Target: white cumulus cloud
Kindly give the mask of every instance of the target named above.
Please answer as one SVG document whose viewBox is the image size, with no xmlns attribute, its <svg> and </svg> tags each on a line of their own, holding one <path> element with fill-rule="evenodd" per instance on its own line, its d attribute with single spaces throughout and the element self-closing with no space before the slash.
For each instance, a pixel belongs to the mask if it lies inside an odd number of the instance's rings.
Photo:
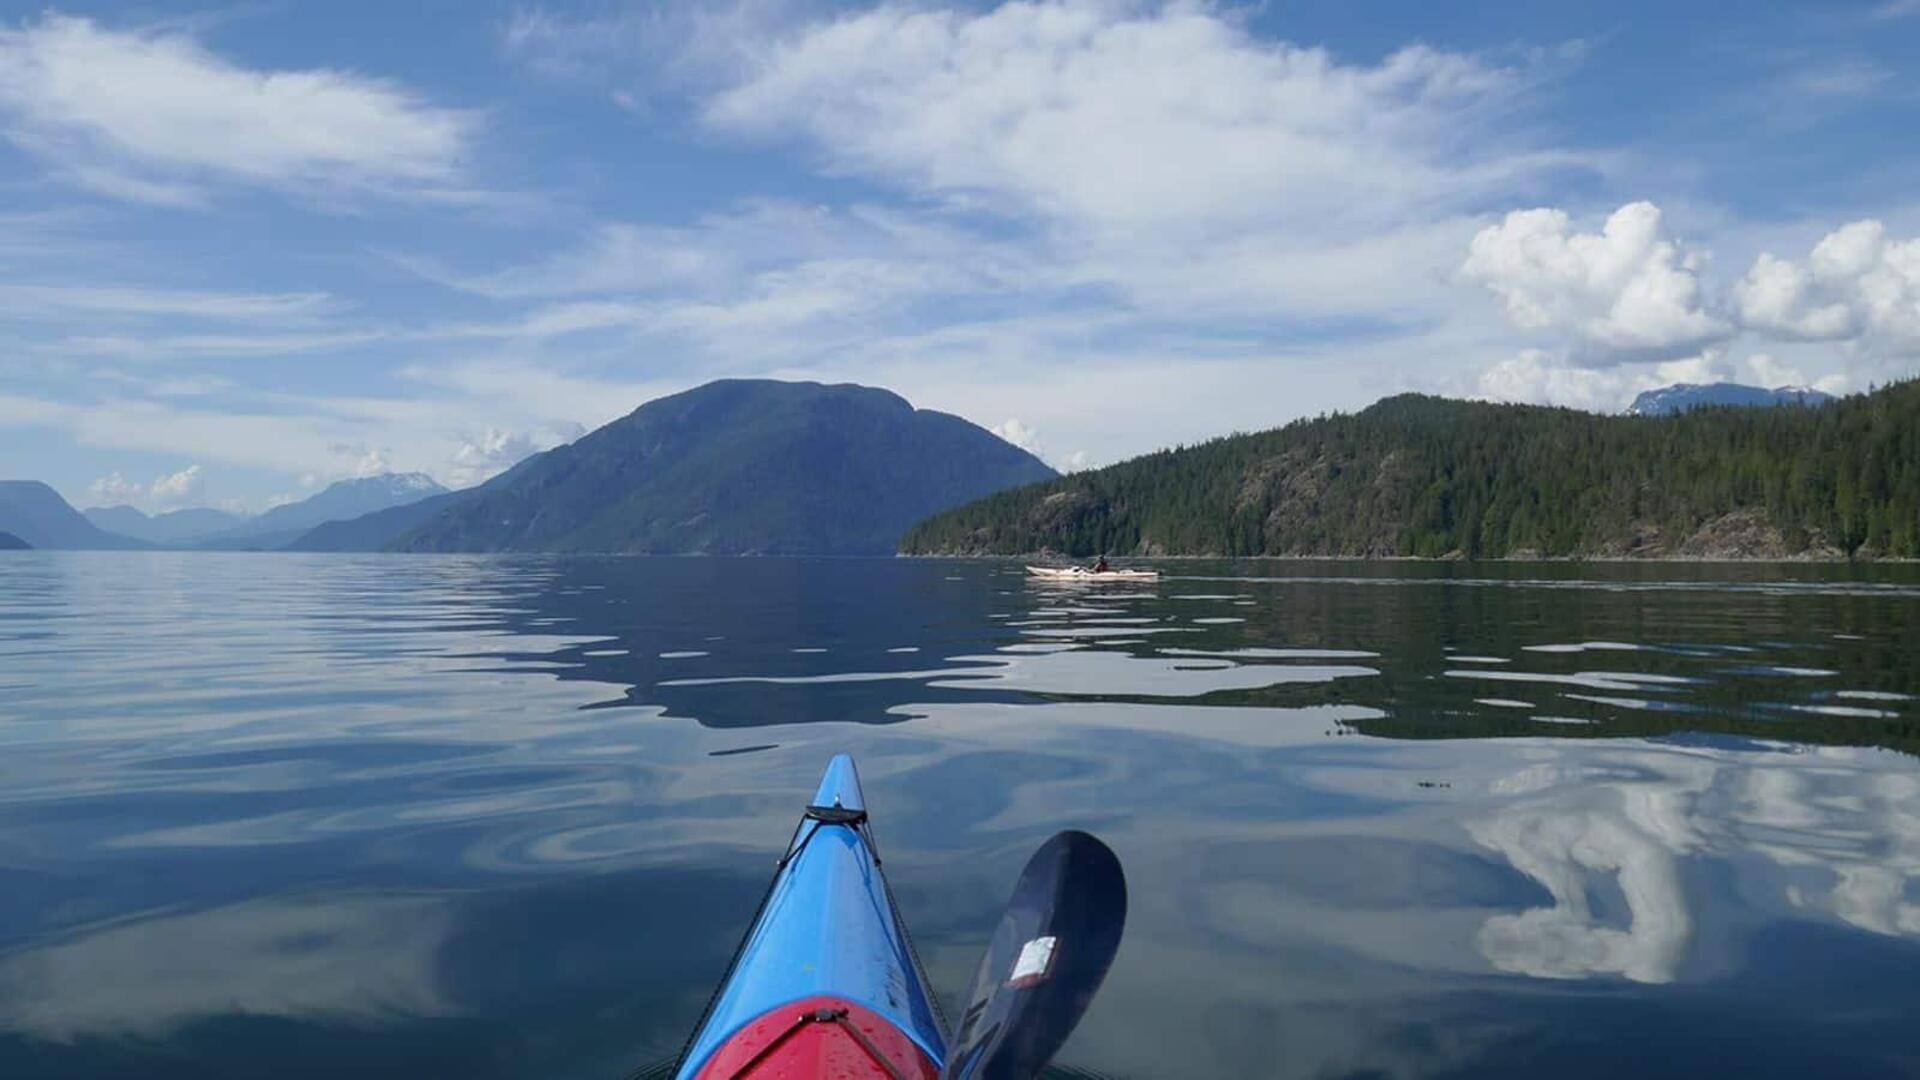
<svg viewBox="0 0 1920 1080">
<path fill-rule="evenodd" d="M 530 455 L 544 448 L 526 433 L 489 428 L 479 434 L 464 439 L 450 458 L 448 474 L 456 486 L 465 486 L 483 481 L 511 467 Z"/>
<path fill-rule="evenodd" d="M 1684 357 L 1730 335 L 1732 326 L 1708 309 L 1698 274 L 1706 256 L 1667 237 L 1659 208 L 1648 201 L 1625 204 L 1609 216 L 1599 232 L 1577 232 L 1568 213 L 1555 208 L 1515 211 L 1475 235 L 1460 271 L 1465 279 L 1482 284 L 1501 298 L 1509 319 L 1521 329 L 1549 332 L 1569 338 L 1583 357 L 1595 363 Z"/>
<path fill-rule="evenodd" d="M 1480 374 L 1476 388 L 1478 396 L 1495 401 L 1557 405 L 1594 411 L 1616 411 L 1620 406 L 1624 387 L 1621 372 L 1567 364 L 1543 350 L 1528 349 L 1490 366 Z"/>
<path fill-rule="evenodd" d="M 1740 373 L 1716 347 L 1694 355 L 1655 363 L 1591 365 L 1542 349 L 1525 349 L 1482 370 L 1472 391 L 1474 396 L 1496 401 L 1555 405 L 1603 413 L 1621 411 L 1640 391 L 1678 384 L 1708 384 L 1739 379 Z M 1749 371 L 1776 373 L 1782 368 L 1765 355 L 1748 360 Z"/>
<path fill-rule="evenodd" d="M 1742 322 L 1756 330 L 1792 340 L 1823 341 L 1859 340 L 1868 346 L 1901 353 L 1920 347 L 1920 238 L 1901 240 L 1889 238 L 1882 222 L 1870 219 L 1849 223 L 1829 233 L 1815 245 L 1803 263 L 1765 253 L 1761 254 L 1733 291 Z"/>
<path fill-rule="evenodd" d="M 158 476 L 149 489 L 149 500 L 159 507 L 168 509 L 180 507 L 192 501 L 200 494 L 202 487 L 202 468 L 196 464 L 174 473 Z"/>
<path fill-rule="evenodd" d="M 988 430 L 1003 440 L 1030 453 L 1035 453 L 1039 445 L 1037 432 L 1016 418 L 1010 418 Z"/>
<path fill-rule="evenodd" d="M 1793 386 L 1808 386 L 1833 394 L 1846 393 L 1851 384 L 1848 377 L 1842 373 L 1831 373 L 1810 379 L 1801 367 L 1783 361 L 1768 353 L 1754 353 L 1745 358 L 1745 368 L 1754 384 L 1769 388 L 1777 388 Z"/>
<path fill-rule="evenodd" d="M 1009 418 L 987 430 L 1005 441 L 1041 459 L 1058 472 L 1067 473 L 1080 471 L 1088 468 L 1091 462 L 1090 455 L 1084 450 L 1076 450 L 1063 456 L 1048 451 L 1037 430 L 1018 418 Z"/>
<path fill-rule="evenodd" d="M 89 493 L 95 505 L 110 506 L 129 504 L 144 498 L 146 489 L 140 484 L 126 480 L 120 473 L 116 471 L 93 481 L 89 488 Z"/>
<path fill-rule="evenodd" d="M 144 485 L 127 479 L 116 471 L 93 481 L 88 490 L 94 505 L 133 505 L 148 510 L 165 511 L 198 504 L 204 487 L 202 466 L 194 464 L 176 472 L 158 475 L 151 484 Z"/>
<path fill-rule="evenodd" d="M 137 201 L 182 204 L 204 201 L 208 180 L 313 190 L 422 190 L 456 181 L 476 120 L 470 113 L 432 106 L 396 83 L 343 70 L 255 70 L 224 59 L 183 34 L 114 30 L 85 18 L 50 14 L 0 33 L 0 131 L 17 146 L 56 165 L 69 179 L 106 194 Z"/>
<path fill-rule="evenodd" d="M 362 479 L 395 472 L 389 448 L 359 443 L 331 443 L 328 448 L 333 458 L 336 470 L 350 478 Z"/>
</svg>

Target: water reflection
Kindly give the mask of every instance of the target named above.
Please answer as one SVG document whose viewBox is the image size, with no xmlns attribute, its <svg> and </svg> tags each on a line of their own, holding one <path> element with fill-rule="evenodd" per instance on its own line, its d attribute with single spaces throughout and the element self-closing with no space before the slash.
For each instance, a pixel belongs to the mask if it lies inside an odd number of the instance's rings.
<svg viewBox="0 0 1920 1080">
<path fill-rule="evenodd" d="M 377 1026 L 398 1017 L 423 1018 L 449 1014 L 452 1006 L 438 976 L 436 958 L 454 929 L 442 907 L 427 899 L 344 895 L 249 901 L 213 909 L 139 919 L 8 956 L 0 964 L 0 1027 L 67 1044 L 87 1036 L 161 1038 L 190 1022 L 225 1016 L 272 1017 Z"/>
<path fill-rule="evenodd" d="M 725 961 L 822 759 L 842 748 L 859 754 L 895 888 L 939 988 L 957 994 L 1024 855 L 1067 823 L 1101 831 L 1123 856 L 1138 901 L 1113 979 L 1065 1059 L 1113 1077 L 1759 1072 L 1912 1073 L 1920 1043 L 1905 1020 L 1920 1003 L 1919 570 L 1181 564 L 1156 586 L 1065 590 L 1031 586 L 1012 565 L 894 561 L 504 559 L 35 554 L 0 559 L 0 1075 L 412 1074 L 608 1076 L 673 1055 Z"/>
<path fill-rule="evenodd" d="M 1674 981 L 1696 923 L 1682 884 L 1682 866 L 1719 860 L 1757 883 L 1742 898 L 1776 913 L 1786 906 L 1828 915 L 1875 934 L 1920 935 L 1920 908 L 1910 898 L 1920 891 L 1920 780 L 1911 760 L 1885 751 L 1750 744 L 1728 748 L 1630 745 L 1568 753 L 1559 747 L 1541 747 L 1538 762 L 1492 782 L 1492 789 L 1517 796 L 1494 816 L 1469 822 L 1471 836 L 1548 889 L 1553 904 L 1490 919 L 1478 937 L 1483 952 L 1500 969 L 1556 979 L 1615 973 L 1642 983 Z M 1618 897 L 1625 910 L 1608 911 L 1605 897 Z"/>
</svg>

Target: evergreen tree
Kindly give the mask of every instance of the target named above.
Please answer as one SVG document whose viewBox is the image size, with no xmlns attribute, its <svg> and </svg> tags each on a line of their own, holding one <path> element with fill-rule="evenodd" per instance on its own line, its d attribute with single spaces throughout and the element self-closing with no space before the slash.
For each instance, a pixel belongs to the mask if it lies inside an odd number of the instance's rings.
<svg viewBox="0 0 1920 1080">
<path fill-rule="evenodd" d="M 1136 554 L 1498 557 L 1534 552 L 1549 556 L 1685 555 L 1729 550 L 1729 536 L 1742 537 L 1753 554 L 1920 557 L 1920 379 L 1816 407 L 1715 407 L 1669 416 L 1604 416 L 1567 409 L 1457 401 L 1414 394 L 1386 399 L 1359 413 L 1320 416 L 1266 432 L 1229 436 L 1001 493 L 935 516 L 914 527 L 900 543 L 906 553 L 1020 554 L 1051 551 L 1079 557 L 1114 551 Z"/>
</svg>

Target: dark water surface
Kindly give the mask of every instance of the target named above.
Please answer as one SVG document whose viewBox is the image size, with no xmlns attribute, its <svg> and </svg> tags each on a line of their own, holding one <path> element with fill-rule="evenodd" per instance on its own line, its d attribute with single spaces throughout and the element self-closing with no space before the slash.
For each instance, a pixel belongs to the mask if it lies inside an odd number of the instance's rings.
<svg viewBox="0 0 1920 1080">
<path fill-rule="evenodd" d="M 891 878 L 936 985 L 957 996 L 1025 855 L 1058 827 L 1096 830 L 1120 852 L 1132 886 L 1132 917 L 1116 968 L 1062 1063 L 1111 1077 L 1917 1075 L 1920 1063 L 1920 568 L 1176 563 L 1157 585 L 1034 588 L 1011 563 L 10 553 L 0 557 L 0 1077 L 613 1076 L 673 1057 L 726 961 L 823 762 L 838 749 L 858 755 Z"/>
</svg>

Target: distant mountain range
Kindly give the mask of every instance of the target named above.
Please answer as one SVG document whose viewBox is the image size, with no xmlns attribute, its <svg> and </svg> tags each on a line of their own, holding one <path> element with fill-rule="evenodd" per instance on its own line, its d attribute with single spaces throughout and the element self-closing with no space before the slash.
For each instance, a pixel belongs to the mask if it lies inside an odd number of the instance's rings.
<svg viewBox="0 0 1920 1080">
<path fill-rule="evenodd" d="M 1809 387 L 1786 386 L 1770 389 L 1731 383 L 1697 384 L 1682 383 L 1640 393 L 1628 409 L 1627 414 L 1645 416 L 1668 415 L 1708 406 L 1778 406 L 1783 405 L 1816 406 L 1834 401 L 1833 396 Z"/>
<path fill-rule="evenodd" d="M 26 550 L 31 549 L 32 545 L 10 533 L 0 531 L 0 550 Z"/>
<path fill-rule="evenodd" d="M 1825 401 L 1816 391 L 1670 387 L 1635 406 L 1649 415 L 1625 417 L 1404 395 L 1363 410 L 1149 455 L 1105 469 L 1060 477 L 1035 457 L 960 417 L 916 408 L 889 391 L 850 385 L 726 379 L 649 403 L 570 444 L 534 455 L 476 488 L 450 492 L 420 473 L 340 481 L 309 499 L 242 520 L 211 510 L 148 516 L 126 506 L 77 513 L 44 483 L 0 482 L 0 530 L 35 548 L 148 548 L 768 554 L 1098 554 L 1752 558 L 1920 555 L 1920 381 L 1807 409 L 1695 409 L 1691 404 L 1749 401 Z"/>
<path fill-rule="evenodd" d="M 930 514 L 992 492 L 1056 476 L 1041 460 L 960 417 L 914 407 L 892 392 L 858 386 L 754 380 L 723 380 L 647 404 L 566 446 L 536 454 L 478 487 L 452 493 L 422 474 L 390 475 L 338 483 L 309 499 L 237 521 L 213 511 L 148 516 L 130 507 L 99 508 L 82 517 L 46 485 L 30 484 L 35 514 L 13 514 L 0 505 L 0 523 L 37 547 L 167 546 L 218 549 L 845 554 L 891 554 L 908 525 Z"/>
<path fill-rule="evenodd" d="M 247 520 L 244 516 L 209 508 L 184 509 L 150 516 L 131 505 L 120 505 L 111 507 L 95 507 L 81 511 L 85 518 L 102 530 L 149 543 L 162 545 L 187 542 L 219 532 L 238 527 Z"/>
<path fill-rule="evenodd" d="M 397 537 L 390 546 L 407 551 L 545 551 L 750 554 L 883 554 L 892 552 L 907 527 L 926 515 L 988 493 L 1055 476 L 1041 460 L 960 417 L 915 407 L 891 392 L 861 386 L 755 380 L 723 380 L 648 403 L 572 443 L 535 456 L 466 496 L 453 500 Z"/>
<path fill-rule="evenodd" d="M 445 494 L 449 491 L 424 473 L 386 474 L 335 482 L 309 498 L 273 508 L 234 527 L 196 538 L 192 546 L 220 549 L 246 548 L 275 549 L 290 545 L 316 526 L 332 521 L 349 519 Z"/>
<path fill-rule="evenodd" d="M 129 505 L 86 509 L 83 516 L 102 530 L 155 545 L 220 549 L 271 549 L 285 546 L 318 524 L 415 502 L 448 490 L 423 473 L 406 473 L 342 480 L 305 499 L 278 506 L 252 517 L 209 508 L 186 509 L 150 516 Z"/>
<path fill-rule="evenodd" d="M 0 529 L 12 534 L 32 547 L 44 549 L 137 549 L 151 546 L 145 542 L 103 530 L 71 507 L 54 489 L 40 481 L 0 481 Z"/>
<path fill-rule="evenodd" d="M 441 510 L 466 497 L 477 488 L 443 494 L 351 518 L 326 522 L 304 532 L 285 545 L 285 550 L 324 552 L 380 551 L 386 548 L 404 534 L 426 522 Z"/>
<path fill-rule="evenodd" d="M 1459 401 L 1415 395 L 1388 398 L 1356 414 L 1320 417 L 1262 433 L 1227 437 L 1009 491 L 933 516 L 907 532 L 901 551 L 916 554 L 1067 554 L 1341 556 L 1814 558 L 1920 556 L 1920 379 L 1810 409 L 1707 409 L 1657 417 L 1603 416 L 1566 409 Z"/>
<path fill-rule="evenodd" d="M 0 481 L 0 527 L 39 549 L 130 549 L 156 547 L 185 547 L 219 549 L 273 549 L 283 547 L 322 522 L 352 517 L 446 493 L 446 489 L 422 473 L 383 475 L 337 482 L 304 500 L 277 507 L 251 518 L 204 507 L 150 516 L 129 505 L 76 511 L 51 487 L 35 481 Z"/>
</svg>

